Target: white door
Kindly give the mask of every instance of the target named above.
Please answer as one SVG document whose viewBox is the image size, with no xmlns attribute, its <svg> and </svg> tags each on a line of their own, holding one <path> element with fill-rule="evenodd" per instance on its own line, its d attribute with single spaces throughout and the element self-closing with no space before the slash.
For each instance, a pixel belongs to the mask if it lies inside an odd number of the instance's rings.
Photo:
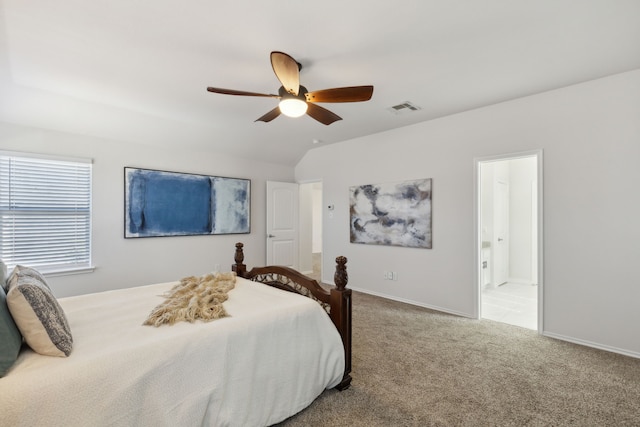
<svg viewBox="0 0 640 427">
<path fill-rule="evenodd" d="M 492 245 L 494 249 L 493 254 L 493 282 L 494 286 L 498 286 L 507 282 L 509 272 L 508 268 L 509 264 L 509 187 L 508 183 L 501 181 L 496 181 L 494 189 L 494 236 Z"/>
<path fill-rule="evenodd" d="M 299 191 L 298 184 L 272 181 L 267 181 L 266 185 L 267 189 L 267 207 L 266 221 L 267 225 L 266 250 L 267 257 L 266 265 L 279 265 L 298 269 L 298 233 L 299 211 Z"/>
</svg>

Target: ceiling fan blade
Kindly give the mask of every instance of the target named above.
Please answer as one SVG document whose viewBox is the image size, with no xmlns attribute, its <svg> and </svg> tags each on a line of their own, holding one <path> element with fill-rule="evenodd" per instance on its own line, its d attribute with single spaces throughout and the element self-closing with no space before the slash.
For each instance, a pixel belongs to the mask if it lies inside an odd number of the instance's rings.
<svg viewBox="0 0 640 427">
<path fill-rule="evenodd" d="M 307 115 L 320 122 L 326 125 L 329 125 L 334 122 L 343 119 L 331 111 L 319 106 L 312 103 L 308 103 Z"/>
<path fill-rule="evenodd" d="M 214 93 L 230 95 L 250 96 L 265 97 L 276 98 L 280 98 L 280 95 L 270 94 L 265 94 L 243 91 L 211 87 L 207 87 L 207 91 Z"/>
<path fill-rule="evenodd" d="M 271 110 L 259 118 L 254 121 L 258 121 L 269 122 L 278 117 L 281 113 L 279 107 L 275 107 L 275 108 Z"/>
<path fill-rule="evenodd" d="M 272 51 L 271 54 L 271 62 L 273 70 L 279 80 L 286 91 L 298 96 L 300 83 L 299 82 L 299 65 L 292 57 L 285 53 L 276 51 Z"/>
<path fill-rule="evenodd" d="M 320 90 L 306 93 L 305 95 L 308 102 L 329 102 L 327 103 L 356 102 L 366 101 L 371 98 L 373 91 L 373 86 L 369 85 L 370 86 L 360 86 L 336 88 Z"/>
</svg>

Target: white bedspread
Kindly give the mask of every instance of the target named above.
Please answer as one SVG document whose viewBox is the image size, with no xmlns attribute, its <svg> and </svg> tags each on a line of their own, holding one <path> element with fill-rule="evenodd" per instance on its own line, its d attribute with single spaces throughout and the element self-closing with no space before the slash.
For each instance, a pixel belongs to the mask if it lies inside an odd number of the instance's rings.
<svg viewBox="0 0 640 427">
<path fill-rule="evenodd" d="M 27 349 L 5 377 L 0 379 L 0 426 L 180 426 L 260 426 L 276 423 L 298 412 L 310 404 L 323 390 L 339 384 L 344 370 L 344 354 L 340 336 L 327 315 L 316 301 L 239 278 L 224 305 L 231 317 L 207 323 L 182 323 L 157 328 L 141 325 L 152 308 L 164 300 L 158 296 L 176 283 L 168 283 L 59 299 L 68 318 L 74 339 L 74 350 L 69 358 L 60 358 L 38 355 Z"/>
</svg>

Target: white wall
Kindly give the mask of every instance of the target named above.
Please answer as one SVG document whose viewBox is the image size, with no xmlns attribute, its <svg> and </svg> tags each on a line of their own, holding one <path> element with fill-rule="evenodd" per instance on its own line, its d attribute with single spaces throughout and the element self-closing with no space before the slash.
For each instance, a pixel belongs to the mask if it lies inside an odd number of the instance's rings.
<svg viewBox="0 0 640 427">
<path fill-rule="evenodd" d="M 535 157 L 527 157 L 509 160 L 510 216 L 510 230 L 509 281 L 516 283 L 535 284 L 536 280 L 533 276 L 533 256 L 532 251 L 534 247 L 532 240 L 532 230 L 534 217 L 533 212 L 532 183 L 535 179 L 537 165 Z"/>
<path fill-rule="evenodd" d="M 322 251 L 322 239 L 321 235 L 322 231 L 322 184 L 318 182 L 300 184 L 299 203 L 300 207 L 299 214 L 299 263 L 298 270 L 306 274 L 313 273 L 313 261 L 312 254 Z"/>
<path fill-rule="evenodd" d="M 312 221 L 313 225 L 312 238 L 312 253 L 318 253 L 322 252 L 322 226 L 323 212 L 326 207 L 323 207 L 322 190 L 322 183 L 317 183 L 313 183 L 313 194 Z"/>
<path fill-rule="evenodd" d="M 298 270 L 305 274 L 313 272 L 312 254 L 313 240 L 313 183 L 306 183 L 299 186 L 299 222 L 298 227 L 299 231 L 298 248 L 299 252 L 298 257 Z"/>
<path fill-rule="evenodd" d="M 93 190 L 92 245 L 93 259 L 96 269 L 93 273 L 47 278 L 57 297 L 176 280 L 189 275 L 202 274 L 213 270 L 215 264 L 220 264 L 222 271 L 229 270 L 234 261 L 235 242 L 245 242 L 245 263 L 248 267 L 265 264 L 265 180 L 293 181 L 293 168 L 284 166 L 245 160 L 220 154 L 198 152 L 172 151 L 145 146 L 0 123 L 0 150 L 22 151 L 63 156 L 89 157 L 93 159 Z M 167 237 L 124 239 L 124 166 L 234 177 L 251 179 L 251 233 L 235 235 Z"/>
<path fill-rule="evenodd" d="M 544 334 L 640 357 L 640 312 L 636 303 L 640 300 L 639 273 L 636 266 L 640 257 L 640 200 L 637 187 L 640 181 L 640 69 L 630 72 L 374 135 L 311 150 L 296 166 L 297 181 L 323 180 L 324 204 L 336 204 L 333 218 L 325 217 L 323 227 L 323 277 L 331 277 L 336 255 L 347 255 L 350 287 L 471 317 L 477 316 L 474 247 L 474 158 L 543 149 L 544 153 L 544 295 Z M 349 186 L 405 180 L 433 177 L 433 250 L 349 244 Z M 383 280 L 383 270 L 398 271 L 398 281 Z"/>
</svg>

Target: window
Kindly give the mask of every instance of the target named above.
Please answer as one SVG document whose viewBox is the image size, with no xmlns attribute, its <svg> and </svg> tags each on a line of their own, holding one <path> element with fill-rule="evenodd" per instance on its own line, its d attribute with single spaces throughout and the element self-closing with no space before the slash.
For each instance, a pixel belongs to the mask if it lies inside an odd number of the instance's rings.
<svg viewBox="0 0 640 427">
<path fill-rule="evenodd" d="M 0 152 L 0 257 L 10 269 L 17 264 L 33 267 L 43 272 L 57 272 L 76 271 L 91 268 L 91 161 L 82 159 L 57 159 L 18 153 Z"/>
</svg>

